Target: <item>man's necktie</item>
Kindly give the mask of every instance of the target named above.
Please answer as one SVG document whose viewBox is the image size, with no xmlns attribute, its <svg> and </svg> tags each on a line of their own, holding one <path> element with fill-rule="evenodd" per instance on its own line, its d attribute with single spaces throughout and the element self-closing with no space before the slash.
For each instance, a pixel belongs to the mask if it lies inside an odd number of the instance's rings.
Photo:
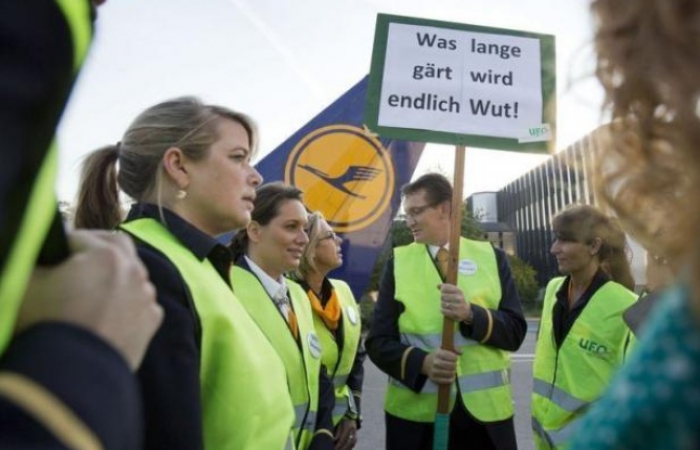
<svg viewBox="0 0 700 450">
<path fill-rule="evenodd" d="M 282 312 L 285 317 L 289 327 L 295 339 L 298 339 L 298 325 L 297 318 L 291 306 L 290 299 L 286 296 L 281 297 L 275 301 L 278 307 Z"/>
<path fill-rule="evenodd" d="M 436 260 L 437 266 L 443 278 L 446 279 L 448 270 L 449 262 L 449 252 L 442 246 L 438 251 L 436 255 Z"/>
</svg>

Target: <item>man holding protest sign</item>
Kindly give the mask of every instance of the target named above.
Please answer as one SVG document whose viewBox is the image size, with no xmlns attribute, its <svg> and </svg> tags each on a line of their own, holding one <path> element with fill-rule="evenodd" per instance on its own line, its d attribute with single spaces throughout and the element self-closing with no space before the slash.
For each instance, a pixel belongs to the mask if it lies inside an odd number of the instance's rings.
<svg viewBox="0 0 700 450">
<path fill-rule="evenodd" d="M 402 188 L 408 226 L 415 239 L 415 243 L 395 249 L 394 258 L 388 261 L 383 274 L 371 329 L 366 344 L 369 356 L 376 365 L 390 376 L 385 405 L 388 449 L 432 449 L 438 384 L 452 384 L 449 449 L 517 449 L 513 421 L 513 405 L 508 377 L 510 360 L 507 352 L 517 350 L 524 339 L 527 326 L 505 254 L 488 243 L 460 238 L 458 285 L 444 283 L 443 263 L 450 234 L 452 187 L 446 178 L 438 174 L 427 174 Z M 440 333 L 444 316 L 459 324 L 455 337 L 456 352 L 440 349 Z"/>
<path fill-rule="evenodd" d="M 459 235 L 465 145 L 502 150 L 543 153 L 555 148 L 555 82 L 554 37 L 528 32 L 379 14 L 377 22 L 366 113 L 367 127 L 385 137 L 455 145 L 455 190 L 442 175 L 428 174 L 403 188 L 404 209 L 415 243 L 397 249 L 385 268 L 371 330 L 366 345 L 371 361 L 391 376 L 386 402 L 387 449 L 517 449 L 513 424 L 513 407 L 508 376 L 509 352 L 519 348 L 526 334 L 526 323 L 505 254 L 488 243 L 463 239 Z M 437 270 L 445 262 L 450 271 Z"/>
</svg>

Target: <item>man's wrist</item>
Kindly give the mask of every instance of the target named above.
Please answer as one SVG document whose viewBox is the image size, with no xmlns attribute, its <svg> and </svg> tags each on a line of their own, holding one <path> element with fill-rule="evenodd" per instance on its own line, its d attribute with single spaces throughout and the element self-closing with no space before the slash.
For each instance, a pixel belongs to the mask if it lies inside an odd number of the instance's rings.
<svg viewBox="0 0 700 450">
<path fill-rule="evenodd" d="M 470 304 L 467 312 L 467 316 L 462 322 L 466 324 L 466 325 L 470 325 L 473 323 L 474 313 L 473 309 L 471 305 Z"/>
</svg>

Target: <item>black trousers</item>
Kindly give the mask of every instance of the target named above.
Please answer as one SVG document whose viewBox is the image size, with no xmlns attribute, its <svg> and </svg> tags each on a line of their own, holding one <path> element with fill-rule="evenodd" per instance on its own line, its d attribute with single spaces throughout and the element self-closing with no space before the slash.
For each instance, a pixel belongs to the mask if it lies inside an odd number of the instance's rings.
<svg viewBox="0 0 700 450">
<path fill-rule="evenodd" d="M 517 450 L 517 443 L 515 434 L 513 417 L 503 421 L 484 423 L 477 421 L 466 409 L 462 401 L 459 398 L 450 416 L 449 445 L 449 450 Z M 386 429 L 386 450 L 433 450 L 433 423 L 427 423 L 410 421 L 385 413 Z"/>
</svg>

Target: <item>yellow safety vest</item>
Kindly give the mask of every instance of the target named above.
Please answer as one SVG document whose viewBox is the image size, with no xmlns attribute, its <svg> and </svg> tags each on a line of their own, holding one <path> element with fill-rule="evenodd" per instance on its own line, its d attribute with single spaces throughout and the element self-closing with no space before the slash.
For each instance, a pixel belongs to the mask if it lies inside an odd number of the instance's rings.
<svg viewBox="0 0 700 450">
<path fill-rule="evenodd" d="M 202 330 L 200 379 L 205 449 L 225 450 L 256 449 L 294 449 L 293 438 L 294 408 L 287 388 L 284 363 L 258 326 L 208 259 L 200 260 L 157 221 L 152 219 L 139 219 L 122 224 L 121 228 L 161 252 L 175 265 L 191 293 Z"/>
<path fill-rule="evenodd" d="M 566 280 L 563 276 L 550 281 L 546 289 L 533 366 L 532 425 L 537 449 L 564 449 L 571 437 L 578 420 L 592 402 L 598 398 L 606 387 L 614 373 L 624 360 L 631 333 L 622 318 L 622 314 L 636 299 L 635 294 L 616 282 L 608 281 L 596 291 L 574 323 L 559 349 L 555 345 L 552 327 L 552 312 L 557 300 L 556 294 Z"/>
<path fill-rule="evenodd" d="M 402 343 L 430 352 L 440 348 L 443 318 L 440 309 L 440 294 L 436 286 L 442 282 L 437 269 L 425 245 L 414 243 L 394 249 L 395 300 L 404 304 L 405 310 L 398 319 Z M 508 373 L 510 366 L 509 352 L 481 344 L 474 340 L 462 336 L 455 323 L 455 348 L 462 352 L 457 367 L 457 382 L 464 404 L 472 415 L 481 421 L 486 422 L 505 420 L 513 415 L 513 404 Z M 498 309 L 502 294 L 496 256 L 490 243 L 469 240 L 462 238 L 460 242 L 458 284 L 467 299 L 474 304 L 489 309 Z M 389 384 L 386 397 L 385 408 L 388 413 L 404 419 L 419 422 L 433 422 L 436 414 L 438 385 L 428 379 L 419 394 L 415 393 L 399 381 L 391 378 Z M 453 385 L 451 395 L 450 408 L 454 407 L 456 391 Z"/>
<path fill-rule="evenodd" d="M 353 396 L 347 384 L 349 374 L 353 367 L 360 340 L 361 330 L 360 311 L 349 286 L 343 280 L 330 279 L 331 283 L 339 301 L 342 312 L 341 317 L 343 325 L 343 348 L 341 352 L 332 333 L 326 326 L 322 319 L 317 314 L 313 315 L 316 330 L 319 336 L 323 352 L 322 361 L 327 370 L 328 375 L 333 381 L 335 393 L 335 405 L 333 411 L 333 422 L 336 426 L 347 413 L 356 414 L 357 410 Z"/>
<path fill-rule="evenodd" d="M 319 399 L 319 381 L 321 362 L 321 346 L 314 328 L 311 308 L 306 294 L 301 286 L 290 280 L 286 281 L 289 291 L 289 296 L 299 325 L 299 344 L 290 331 L 286 322 L 256 276 L 244 268 L 233 266 L 231 277 L 234 291 L 250 314 L 265 334 L 283 361 L 287 376 L 284 385 L 291 395 L 296 417 L 294 427 L 297 449 L 306 450 L 313 439 L 315 430 Z"/>
<path fill-rule="evenodd" d="M 2 264 L 0 276 L 0 336 L 0 355 L 4 352 L 11 338 L 20 304 L 28 281 L 56 211 L 55 183 L 58 166 L 58 151 L 54 141 L 46 154 L 38 171 L 16 236 L 6 258 Z M 74 74 L 77 75 L 89 47 L 92 36 L 92 26 L 90 4 L 86 1 L 64 0 L 55 0 L 65 18 L 70 30 L 73 44 L 73 60 Z"/>
</svg>

